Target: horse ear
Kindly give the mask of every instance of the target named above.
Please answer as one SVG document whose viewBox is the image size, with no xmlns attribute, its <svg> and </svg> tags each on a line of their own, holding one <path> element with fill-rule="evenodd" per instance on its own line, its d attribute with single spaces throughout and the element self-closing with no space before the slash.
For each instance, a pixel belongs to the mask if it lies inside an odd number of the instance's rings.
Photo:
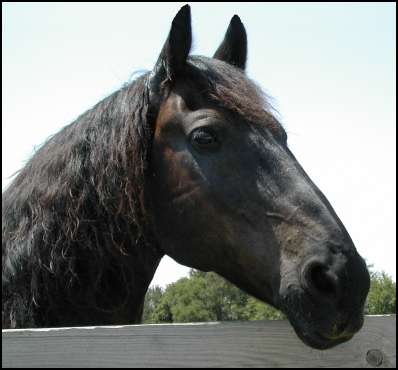
<svg viewBox="0 0 398 370">
<path fill-rule="evenodd" d="M 150 77 L 150 88 L 154 91 L 159 91 L 165 81 L 173 81 L 184 68 L 191 46 L 192 39 L 190 5 L 185 5 L 178 12 L 172 22 L 171 28 L 167 39 L 164 45 Z"/>
<path fill-rule="evenodd" d="M 247 56 L 247 37 L 245 28 L 239 17 L 236 15 L 234 15 L 230 23 L 223 41 L 215 53 L 213 57 L 214 58 L 224 61 L 234 66 L 243 70 L 245 69 L 246 62 Z"/>
</svg>

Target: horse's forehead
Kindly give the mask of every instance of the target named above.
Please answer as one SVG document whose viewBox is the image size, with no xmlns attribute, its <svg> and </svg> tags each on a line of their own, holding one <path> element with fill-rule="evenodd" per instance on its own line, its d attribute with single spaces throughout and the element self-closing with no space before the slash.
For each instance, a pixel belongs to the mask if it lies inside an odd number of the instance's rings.
<svg viewBox="0 0 398 370">
<path fill-rule="evenodd" d="M 177 113 L 184 111 L 186 108 L 185 102 L 183 98 L 179 95 L 175 93 L 172 92 L 168 98 L 161 104 L 158 116 L 157 122 L 160 124 L 166 122 L 170 119 Z"/>
<path fill-rule="evenodd" d="M 239 86 L 219 86 L 212 91 L 200 92 L 195 90 L 195 84 L 189 83 L 183 84 L 177 84 L 166 99 L 161 104 L 156 123 L 156 132 L 159 134 L 176 115 L 193 113 L 185 101 L 188 96 L 195 94 L 200 101 L 200 110 L 211 107 L 220 119 L 231 117 L 228 113 L 232 113 L 236 116 L 255 125 L 265 126 L 272 131 L 278 130 L 280 125 L 277 120 L 267 107 L 267 102 L 252 83 L 248 82 Z"/>
</svg>

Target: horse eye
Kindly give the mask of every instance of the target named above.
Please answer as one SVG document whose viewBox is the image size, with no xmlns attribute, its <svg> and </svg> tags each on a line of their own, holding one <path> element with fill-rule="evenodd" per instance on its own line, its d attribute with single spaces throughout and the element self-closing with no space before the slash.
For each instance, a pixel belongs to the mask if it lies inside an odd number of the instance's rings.
<svg viewBox="0 0 398 370">
<path fill-rule="evenodd" d="M 207 128 L 198 128 L 191 133 L 190 138 L 191 141 L 194 146 L 200 149 L 203 149 L 214 150 L 218 148 L 220 143 L 219 142 L 215 133 L 211 130 Z"/>
</svg>

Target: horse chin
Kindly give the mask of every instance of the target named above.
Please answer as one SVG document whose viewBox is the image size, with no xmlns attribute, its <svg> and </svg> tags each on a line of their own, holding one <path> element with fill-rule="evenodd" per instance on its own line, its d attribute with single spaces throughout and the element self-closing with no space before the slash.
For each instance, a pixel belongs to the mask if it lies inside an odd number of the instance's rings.
<svg viewBox="0 0 398 370">
<path fill-rule="evenodd" d="M 320 333 L 315 330 L 307 329 L 306 325 L 302 325 L 294 323 L 290 320 L 291 323 L 297 335 L 303 342 L 305 344 L 315 349 L 322 350 L 329 349 L 347 341 L 351 339 L 354 334 L 347 334 L 334 338 L 327 337 Z"/>
<path fill-rule="evenodd" d="M 305 294 L 301 290 L 289 291 L 289 294 L 281 297 L 279 303 L 280 308 L 284 313 L 293 327 L 297 335 L 303 343 L 315 349 L 322 350 L 328 349 L 350 340 L 363 324 L 363 315 L 360 315 L 354 329 L 349 332 L 344 330 L 338 333 L 334 329 L 333 321 L 334 313 L 327 314 L 327 309 L 323 309 L 324 314 L 318 315 L 322 311 L 321 307 L 315 308 L 310 306 Z"/>
</svg>

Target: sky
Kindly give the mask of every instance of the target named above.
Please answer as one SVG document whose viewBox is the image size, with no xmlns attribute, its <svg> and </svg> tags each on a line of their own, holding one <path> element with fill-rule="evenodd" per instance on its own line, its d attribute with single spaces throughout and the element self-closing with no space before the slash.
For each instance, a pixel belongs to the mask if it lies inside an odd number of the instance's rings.
<svg viewBox="0 0 398 370">
<path fill-rule="evenodd" d="M 271 96 L 279 118 L 287 131 L 289 147 L 309 175 L 327 197 L 349 232 L 359 252 L 374 269 L 384 270 L 396 280 L 396 3 L 227 3 L 191 3 L 193 38 L 192 54 L 212 56 L 223 38 L 231 17 L 237 13 L 246 27 L 248 38 L 247 74 Z M 2 189 L 10 183 L 13 174 L 21 168 L 43 141 L 69 123 L 100 100 L 134 78 L 134 72 L 152 69 L 166 38 L 173 18 L 184 3 L 147 3 L 2 3 Z M 190 269 L 164 257 L 151 284 L 164 286 L 188 274 Z"/>
</svg>

